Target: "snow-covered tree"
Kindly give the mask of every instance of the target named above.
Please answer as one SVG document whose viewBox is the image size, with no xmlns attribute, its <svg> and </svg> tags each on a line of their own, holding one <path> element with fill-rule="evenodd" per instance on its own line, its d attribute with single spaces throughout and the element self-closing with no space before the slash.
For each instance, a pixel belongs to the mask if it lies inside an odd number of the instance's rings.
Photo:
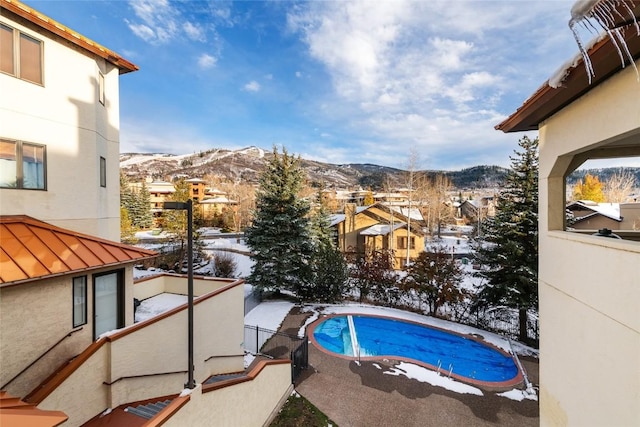
<svg viewBox="0 0 640 427">
<path fill-rule="evenodd" d="M 313 247 L 310 231 L 308 214 L 310 209 L 309 202 L 299 196 L 304 180 L 304 173 L 300 166 L 299 158 L 293 157 L 284 148 L 281 156 L 278 152 L 278 148 L 274 147 L 272 156 L 260 177 L 259 187 L 256 193 L 256 209 L 252 225 L 245 230 L 246 243 L 251 250 L 254 263 L 247 281 L 260 289 L 269 290 L 289 289 L 300 296 L 304 295 L 311 282 Z"/>
<path fill-rule="evenodd" d="M 482 266 L 478 276 L 485 278 L 487 282 L 478 294 L 478 308 L 500 305 L 506 306 L 519 310 L 519 335 L 521 340 L 527 341 L 527 310 L 532 309 L 537 310 L 538 298 L 538 138 L 532 140 L 525 136 L 519 142 L 522 151 L 515 151 L 515 157 L 511 157 L 512 164 L 503 190 L 499 193 L 496 216 L 492 218 L 487 218 L 482 225 L 484 240 L 477 245 L 477 260 Z"/>
</svg>

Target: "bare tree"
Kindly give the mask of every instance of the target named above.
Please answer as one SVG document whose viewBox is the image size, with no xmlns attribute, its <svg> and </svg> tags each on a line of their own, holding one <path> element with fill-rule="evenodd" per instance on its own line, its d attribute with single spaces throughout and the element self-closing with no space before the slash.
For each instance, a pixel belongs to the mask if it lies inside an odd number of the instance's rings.
<svg viewBox="0 0 640 427">
<path fill-rule="evenodd" d="M 621 168 L 609 177 L 609 178 L 605 183 L 604 189 L 605 201 L 612 203 L 624 203 L 627 199 L 628 195 L 632 192 L 636 184 L 636 179 L 634 174 L 630 170 Z"/>
</svg>

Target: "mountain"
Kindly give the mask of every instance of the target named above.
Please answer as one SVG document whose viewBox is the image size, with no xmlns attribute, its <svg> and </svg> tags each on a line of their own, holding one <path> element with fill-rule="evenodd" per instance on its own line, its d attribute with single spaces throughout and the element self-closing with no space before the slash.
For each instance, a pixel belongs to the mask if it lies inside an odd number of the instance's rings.
<svg viewBox="0 0 640 427">
<path fill-rule="evenodd" d="M 131 180 L 141 180 L 150 175 L 153 179 L 171 180 L 180 176 L 201 178 L 207 175 L 219 177 L 228 180 L 257 184 L 261 171 L 273 153 L 257 147 L 249 147 L 237 150 L 217 148 L 192 154 L 176 155 L 157 153 L 121 153 L 120 158 L 120 168 Z M 375 190 L 382 189 L 387 182 L 394 187 L 404 186 L 406 171 L 394 168 L 370 164 L 329 164 L 300 158 L 302 168 L 307 172 L 308 179 L 311 185 L 338 188 L 371 188 Z M 497 166 L 477 166 L 459 171 L 421 171 L 431 175 L 442 173 L 449 177 L 456 188 L 468 188 L 499 187 L 508 170 Z"/>
</svg>

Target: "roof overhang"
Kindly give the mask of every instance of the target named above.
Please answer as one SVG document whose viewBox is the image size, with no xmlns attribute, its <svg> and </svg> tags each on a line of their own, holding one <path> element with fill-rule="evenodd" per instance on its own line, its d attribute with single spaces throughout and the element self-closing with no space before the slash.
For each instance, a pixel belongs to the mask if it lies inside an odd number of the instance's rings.
<svg viewBox="0 0 640 427">
<path fill-rule="evenodd" d="M 77 46 L 106 60 L 119 68 L 119 73 L 122 74 L 139 70 L 138 66 L 125 59 L 116 53 L 74 31 L 30 7 L 16 0 L 0 0 L 0 9 L 8 11 L 68 41 Z"/>
<path fill-rule="evenodd" d="M 158 256 L 156 252 L 84 234 L 54 226 L 24 215 L 0 215 L 0 288 L 87 271 L 111 267 L 119 267 Z"/>
<path fill-rule="evenodd" d="M 585 68 L 583 59 L 579 59 L 576 66 L 570 69 L 561 87 L 555 88 L 551 87 L 548 80 L 512 114 L 502 122 L 494 127 L 504 132 L 516 132 L 537 130 L 541 123 L 593 89 L 624 68 L 617 47 L 608 36 L 593 45 L 588 52 L 595 75 L 589 84 L 589 76 Z M 637 32 L 635 22 L 631 20 L 624 20 L 616 15 L 617 21 L 615 26 L 624 31 L 624 39 L 632 58 L 636 61 L 640 58 L 640 36 Z M 627 0 L 626 3 L 632 5 L 634 16 L 640 22 L 640 0 Z M 632 66 L 627 57 L 624 57 L 624 66 Z M 628 11 L 622 11 L 621 16 L 629 17 Z"/>
</svg>

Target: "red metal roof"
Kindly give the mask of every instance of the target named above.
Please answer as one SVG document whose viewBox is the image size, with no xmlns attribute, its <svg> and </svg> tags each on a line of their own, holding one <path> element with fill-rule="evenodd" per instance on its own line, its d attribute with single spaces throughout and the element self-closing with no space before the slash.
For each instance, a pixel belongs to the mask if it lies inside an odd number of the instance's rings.
<svg viewBox="0 0 640 427">
<path fill-rule="evenodd" d="M 16 0 L 0 0 L 0 8 L 11 12 L 60 37 L 84 49 L 105 59 L 118 67 L 121 74 L 138 70 L 140 68 L 116 53 L 76 32 L 43 14 Z"/>
<path fill-rule="evenodd" d="M 24 215 L 14 215 L 10 216 L 0 216 L 0 286 L 9 286 L 24 282 L 73 272 L 136 261 L 156 256 L 155 252 L 79 233 L 54 226 Z"/>
</svg>

